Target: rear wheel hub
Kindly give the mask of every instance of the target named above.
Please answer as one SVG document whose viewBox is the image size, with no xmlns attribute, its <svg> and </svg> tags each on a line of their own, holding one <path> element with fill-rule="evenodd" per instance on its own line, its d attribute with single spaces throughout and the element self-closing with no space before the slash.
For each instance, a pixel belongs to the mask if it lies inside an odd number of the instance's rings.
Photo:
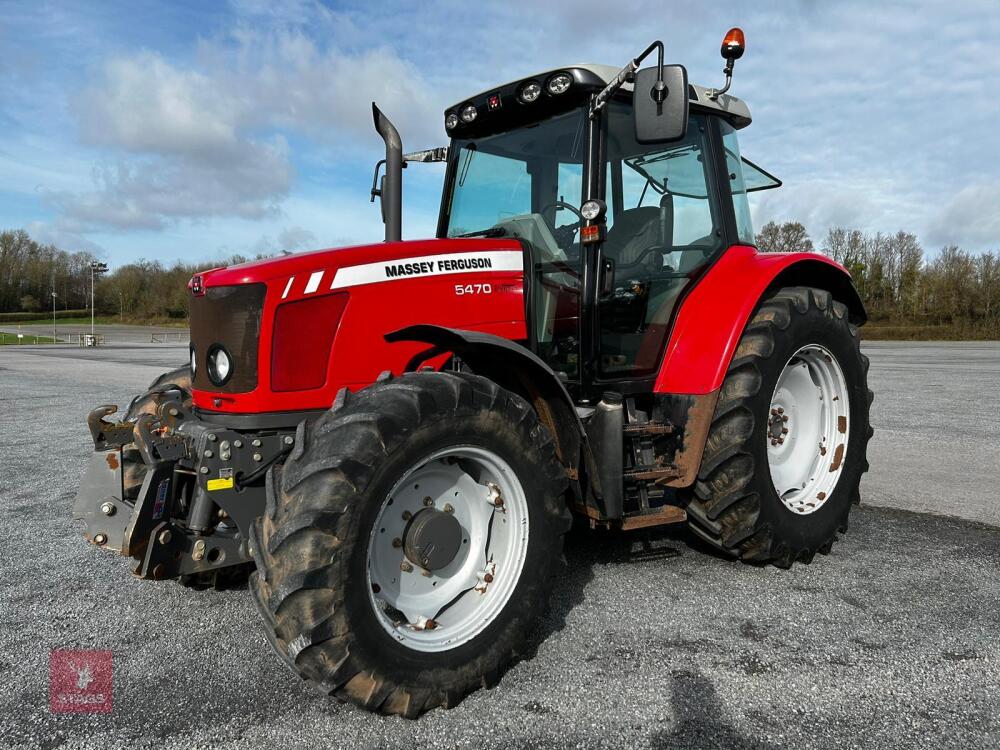
<svg viewBox="0 0 1000 750">
<path fill-rule="evenodd" d="M 406 555 L 411 561 L 429 571 L 440 570 L 450 564 L 454 559 L 462 544 L 462 527 L 453 514 L 432 508 L 428 508 L 417 513 L 411 519 L 404 533 L 403 548 Z"/>
</svg>

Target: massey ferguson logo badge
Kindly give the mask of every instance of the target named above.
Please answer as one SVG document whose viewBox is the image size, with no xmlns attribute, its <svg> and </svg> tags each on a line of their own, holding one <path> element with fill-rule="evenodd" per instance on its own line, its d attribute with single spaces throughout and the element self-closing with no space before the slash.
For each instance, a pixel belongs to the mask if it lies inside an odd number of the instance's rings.
<svg viewBox="0 0 1000 750">
<path fill-rule="evenodd" d="M 336 270 L 330 289 L 335 290 L 366 284 L 381 283 L 415 278 L 444 276 L 454 274 L 513 272 L 523 274 L 524 255 L 521 250 L 488 250 L 472 253 L 452 253 L 403 258 L 343 267 Z M 310 278 L 311 283 L 305 287 L 305 295 L 314 292 L 319 288 L 324 271 L 316 271 Z M 287 295 L 294 281 L 294 276 L 289 281 L 283 299 Z"/>
<path fill-rule="evenodd" d="M 386 265 L 384 269 L 387 278 L 438 273 L 444 273 L 467 270 L 484 269 L 492 269 L 493 265 L 491 259 L 487 257 L 469 257 L 471 258 L 441 259 L 434 262 L 425 261 Z"/>
</svg>

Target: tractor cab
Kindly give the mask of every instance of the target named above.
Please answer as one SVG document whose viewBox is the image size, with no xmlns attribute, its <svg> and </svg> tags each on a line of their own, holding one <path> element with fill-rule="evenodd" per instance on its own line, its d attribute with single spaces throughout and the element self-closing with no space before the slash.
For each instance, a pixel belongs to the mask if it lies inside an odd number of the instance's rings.
<svg viewBox="0 0 1000 750">
<path fill-rule="evenodd" d="M 529 76 L 463 100 L 445 111 L 445 125 L 451 139 L 437 234 L 439 238 L 517 238 L 525 249 L 528 344 L 584 402 L 613 382 L 654 376 L 678 302 L 692 281 L 722 252 L 734 244 L 754 245 L 747 193 L 781 185 L 778 180 L 741 156 L 736 132 L 751 122 L 748 106 L 733 96 L 689 84 L 682 66 L 616 69 L 608 66 L 578 65 Z M 667 81 L 660 114 L 640 102 L 657 86 L 656 74 Z"/>
</svg>

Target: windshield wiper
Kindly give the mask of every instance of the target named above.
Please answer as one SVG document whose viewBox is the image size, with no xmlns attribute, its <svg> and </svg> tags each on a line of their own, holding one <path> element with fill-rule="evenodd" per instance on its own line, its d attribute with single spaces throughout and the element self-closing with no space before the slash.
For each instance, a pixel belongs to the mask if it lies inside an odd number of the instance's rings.
<svg viewBox="0 0 1000 750">
<path fill-rule="evenodd" d="M 502 237 L 506 235 L 506 231 L 503 227 L 495 226 L 487 229 L 456 235 L 457 238 L 486 237 L 492 238 L 495 237 Z"/>
</svg>

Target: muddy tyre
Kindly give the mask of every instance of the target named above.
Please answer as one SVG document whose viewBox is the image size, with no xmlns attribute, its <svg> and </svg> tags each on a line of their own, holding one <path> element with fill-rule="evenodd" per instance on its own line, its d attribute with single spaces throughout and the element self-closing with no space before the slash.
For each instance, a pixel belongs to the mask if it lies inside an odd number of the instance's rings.
<svg viewBox="0 0 1000 750">
<path fill-rule="evenodd" d="M 250 582 L 271 645 L 293 671 L 333 695 L 372 711 L 415 717 L 434 707 L 452 707 L 474 689 L 493 686 L 507 668 L 529 651 L 528 632 L 548 604 L 553 575 L 562 564 L 563 537 L 571 522 L 564 495 L 567 481 L 550 436 L 525 401 L 488 380 L 471 374 L 420 372 L 381 380 L 354 395 L 342 390 L 334 407 L 320 419 L 299 426 L 294 451 L 268 474 L 266 511 L 252 529 L 251 548 L 258 567 Z"/>
<path fill-rule="evenodd" d="M 179 389 L 183 405 L 190 408 L 192 401 L 190 368 L 186 365 L 161 375 L 152 381 L 146 392 L 133 399 L 128 408 L 125 419 L 133 422 L 144 414 L 155 414 L 159 403 L 157 399 L 161 393 Z M 178 580 L 185 587 L 197 590 L 213 589 L 220 590 L 245 587 L 253 566 L 249 562 L 215 570 L 181 576 Z M 133 502 L 137 497 L 146 473 L 146 468 L 137 449 L 133 447 L 126 447 L 123 451 L 122 475 L 125 498 Z"/>
<path fill-rule="evenodd" d="M 688 506 L 689 528 L 707 542 L 744 561 L 790 567 L 795 561 L 809 563 L 816 552 L 828 553 L 839 532 L 847 531 L 850 508 L 860 501 L 859 483 L 868 466 L 866 451 L 872 432 L 868 418 L 872 395 L 867 385 L 868 359 L 861 352 L 857 328 L 848 321 L 848 308 L 821 289 L 794 287 L 782 289 L 762 303 L 745 329 L 723 383 L 700 470 Z"/>
</svg>

